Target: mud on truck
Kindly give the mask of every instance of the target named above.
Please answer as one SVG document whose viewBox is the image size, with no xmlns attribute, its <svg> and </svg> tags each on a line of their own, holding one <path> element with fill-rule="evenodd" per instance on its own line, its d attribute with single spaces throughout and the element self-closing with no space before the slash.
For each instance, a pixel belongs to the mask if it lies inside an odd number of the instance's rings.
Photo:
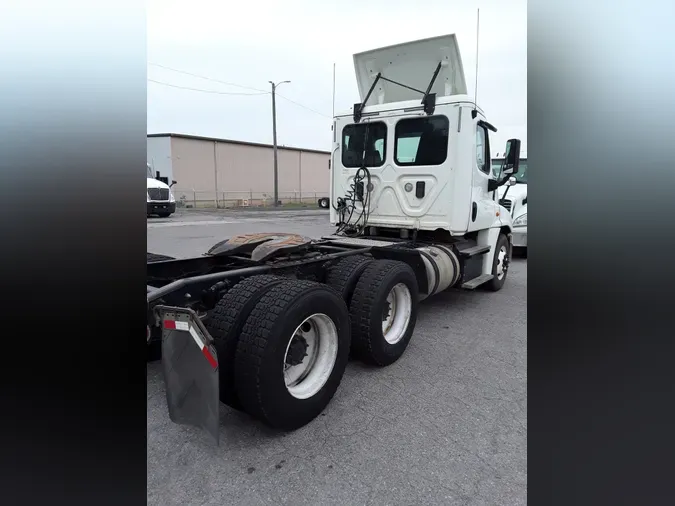
<svg viewBox="0 0 675 506">
<path fill-rule="evenodd" d="M 182 259 L 147 253 L 147 337 L 149 358 L 161 358 L 169 415 L 173 422 L 202 427 L 218 442 L 220 402 L 282 430 L 294 430 L 310 422 L 324 410 L 339 387 L 349 356 L 384 368 L 401 358 L 413 336 L 420 300 L 450 289 L 502 289 L 508 274 L 513 228 L 510 213 L 498 203 L 497 188 L 511 183 L 519 167 L 520 140 L 510 139 L 499 175 L 491 172 L 490 133 L 497 131 L 468 94 L 456 36 L 450 35 L 383 48 L 353 55 L 361 102 L 333 119 L 330 179 L 330 221 L 336 228 L 332 235 L 316 238 L 279 233 L 241 235 L 220 241 L 202 256 Z"/>
</svg>

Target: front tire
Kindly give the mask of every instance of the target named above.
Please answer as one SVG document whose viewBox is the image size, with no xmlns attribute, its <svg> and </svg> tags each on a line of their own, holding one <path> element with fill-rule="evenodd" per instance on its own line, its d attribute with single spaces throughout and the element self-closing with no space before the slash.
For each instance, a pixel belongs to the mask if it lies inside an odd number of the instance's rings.
<svg viewBox="0 0 675 506">
<path fill-rule="evenodd" d="M 246 412 L 274 428 L 294 430 L 307 424 L 323 411 L 337 390 L 345 370 L 349 355 L 350 341 L 349 315 L 345 302 L 335 291 L 325 285 L 311 281 L 289 280 L 272 287 L 258 302 L 243 327 L 237 347 L 235 366 L 235 383 L 238 397 Z"/>
<path fill-rule="evenodd" d="M 350 313 L 352 329 L 352 345 L 354 355 L 364 361 L 375 365 L 386 366 L 395 362 L 403 355 L 410 341 L 416 323 L 419 299 L 419 291 L 416 277 L 411 267 L 407 264 L 399 261 L 385 260 L 376 260 L 368 265 L 356 285 L 350 305 Z"/>
<path fill-rule="evenodd" d="M 512 254 L 512 246 L 506 235 L 500 233 L 495 248 L 495 253 L 493 261 L 492 271 L 493 279 L 485 285 L 490 291 L 500 291 L 506 280 L 509 265 Z"/>
</svg>

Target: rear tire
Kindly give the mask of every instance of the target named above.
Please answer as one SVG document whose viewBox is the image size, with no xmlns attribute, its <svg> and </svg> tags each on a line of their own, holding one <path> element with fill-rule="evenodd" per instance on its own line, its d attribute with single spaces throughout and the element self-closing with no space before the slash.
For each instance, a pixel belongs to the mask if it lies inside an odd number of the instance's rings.
<svg viewBox="0 0 675 506">
<path fill-rule="evenodd" d="M 350 305 L 350 311 L 352 334 L 352 348 L 355 356 L 366 362 L 381 366 L 390 365 L 399 359 L 405 351 L 411 339 L 416 322 L 419 298 L 417 279 L 411 267 L 403 262 L 388 260 L 376 260 L 368 265 L 356 285 Z"/>
<path fill-rule="evenodd" d="M 287 430 L 294 430 L 307 424 L 325 409 L 339 386 L 348 360 L 350 344 L 349 316 L 345 302 L 334 290 L 322 284 L 310 281 L 290 280 L 274 286 L 258 302 L 244 325 L 237 348 L 235 364 L 235 382 L 238 397 L 246 412 L 272 427 Z M 306 376 L 296 384 L 286 384 L 294 367 L 306 369 Z"/>
<path fill-rule="evenodd" d="M 326 284 L 334 289 L 341 294 L 349 308 L 351 302 L 352 296 L 357 283 L 366 267 L 374 261 L 373 259 L 362 255 L 356 255 L 340 259 L 333 267 L 329 268 L 326 278 Z"/>
<path fill-rule="evenodd" d="M 274 286 L 285 280 L 285 278 L 272 275 L 259 275 L 243 279 L 228 291 L 219 301 L 204 322 L 206 328 L 213 338 L 219 361 L 219 389 L 221 402 L 235 409 L 242 410 L 241 404 L 236 394 L 234 372 L 237 343 L 242 329 L 250 313 L 263 295 Z"/>
<path fill-rule="evenodd" d="M 500 234 L 496 243 L 492 269 L 493 279 L 484 285 L 491 291 L 499 291 L 503 286 L 506 280 L 509 265 L 512 254 L 512 247 L 506 235 Z"/>
</svg>

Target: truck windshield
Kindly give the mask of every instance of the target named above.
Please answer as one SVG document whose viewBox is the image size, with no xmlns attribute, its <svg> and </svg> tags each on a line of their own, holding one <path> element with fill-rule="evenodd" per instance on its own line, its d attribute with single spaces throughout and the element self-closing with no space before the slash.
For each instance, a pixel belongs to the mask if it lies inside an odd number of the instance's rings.
<svg viewBox="0 0 675 506">
<path fill-rule="evenodd" d="M 522 158 L 524 159 L 520 159 L 519 168 L 519 172 L 515 176 L 517 183 L 527 184 L 527 175 L 528 173 L 527 158 Z M 504 159 L 500 158 L 498 159 L 492 159 L 492 173 L 495 178 L 499 177 L 501 170 L 501 165 Z"/>
<path fill-rule="evenodd" d="M 147 178 L 153 178 L 152 169 L 149 164 L 146 164 L 147 168 Z"/>
</svg>

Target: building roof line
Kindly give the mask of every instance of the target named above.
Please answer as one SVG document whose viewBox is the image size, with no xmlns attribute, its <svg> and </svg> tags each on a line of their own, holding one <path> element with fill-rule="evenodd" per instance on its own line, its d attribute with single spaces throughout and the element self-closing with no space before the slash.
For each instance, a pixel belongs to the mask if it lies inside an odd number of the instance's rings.
<svg viewBox="0 0 675 506">
<path fill-rule="evenodd" d="M 273 148 L 272 144 L 259 143 L 253 142 L 220 138 L 174 133 L 152 133 L 147 135 L 148 138 L 168 137 L 217 142 L 250 146 L 259 147 Z M 285 150 L 303 152 L 325 154 L 330 154 L 330 151 L 307 148 L 303 148 L 277 145 L 278 150 Z"/>
</svg>

